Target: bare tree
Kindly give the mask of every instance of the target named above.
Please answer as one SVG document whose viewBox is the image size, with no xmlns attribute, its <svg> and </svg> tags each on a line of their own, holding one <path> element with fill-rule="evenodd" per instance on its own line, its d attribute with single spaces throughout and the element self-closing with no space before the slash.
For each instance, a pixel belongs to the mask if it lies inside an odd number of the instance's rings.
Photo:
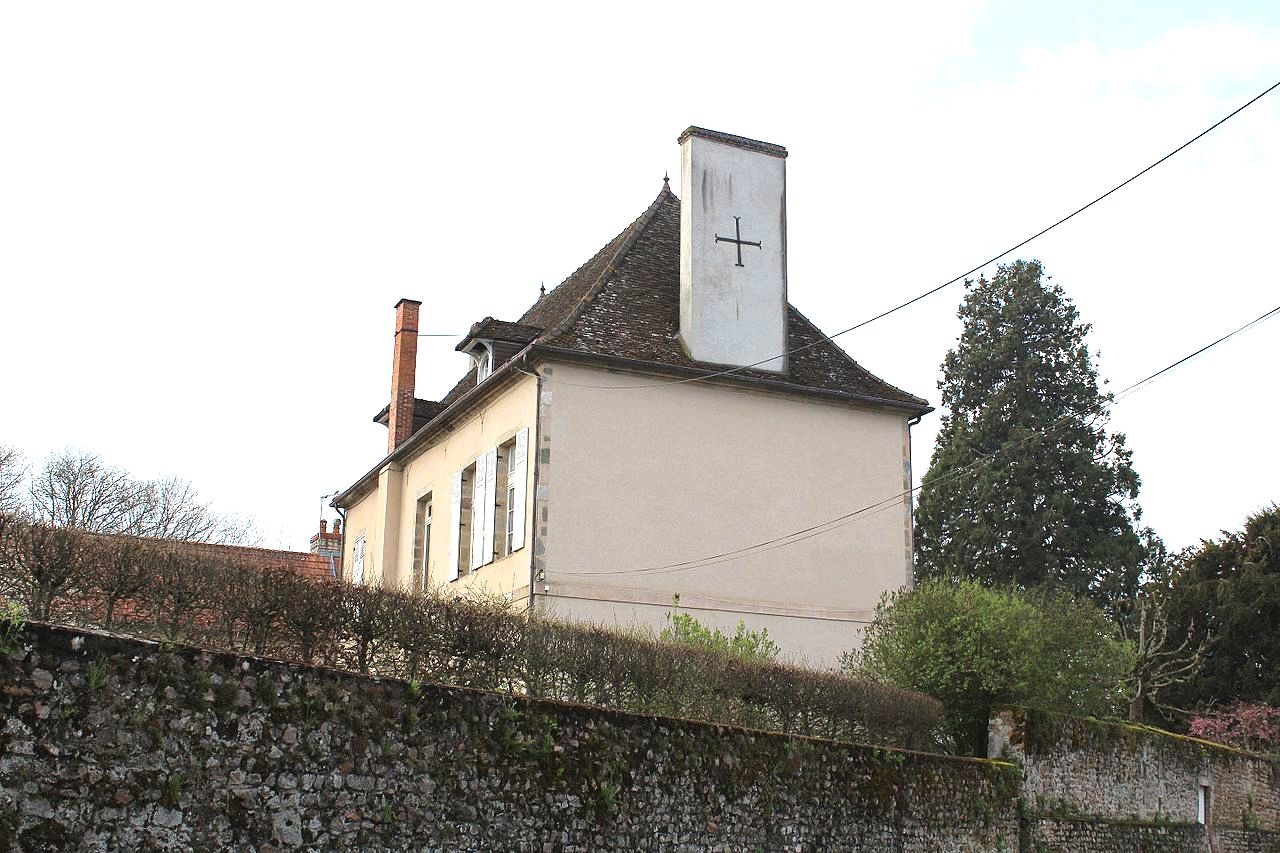
<svg viewBox="0 0 1280 853">
<path fill-rule="evenodd" d="M 95 543 L 81 531 L 39 523 L 15 525 L 9 536 L 13 566 L 16 570 L 9 580 L 7 593 L 23 603 L 32 618 L 46 621 L 54 614 L 59 600 L 80 593 L 86 585 L 88 567 L 96 561 Z"/>
<path fill-rule="evenodd" d="M 15 513 L 20 511 L 23 503 L 22 494 L 22 486 L 27 476 L 28 468 L 23 454 L 16 448 L 0 445 L 0 514 Z"/>
<path fill-rule="evenodd" d="M 113 629 L 118 608 L 123 604 L 129 606 L 147 586 L 156 571 L 156 564 L 160 558 L 160 551 L 154 544 L 131 538 L 116 538 L 103 541 L 98 556 L 90 568 L 89 574 L 92 591 L 101 599 L 103 627 Z"/>
<path fill-rule="evenodd" d="M 1184 714 L 1188 712 L 1162 701 L 1161 696 L 1166 689 L 1191 681 L 1200 669 L 1210 638 L 1193 647 L 1191 642 L 1195 633 L 1194 626 L 1175 644 L 1171 643 L 1169 617 L 1161 589 L 1152 584 L 1137 596 L 1128 625 L 1122 625 L 1122 635 L 1135 646 L 1136 656 L 1128 687 L 1130 700 L 1129 719 L 1136 722 L 1143 721 L 1147 704 L 1167 714 Z"/>
<path fill-rule="evenodd" d="M 157 538 L 225 544 L 252 544 L 258 538 L 251 522 L 237 517 L 216 513 L 201 499 L 190 481 L 174 477 L 139 483 L 137 521 L 139 534 Z"/>
<path fill-rule="evenodd" d="M 139 486 L 125 471 L 107 465 L 95 454 L 68 449 L 51 454 L 31 484 L 32 511 L 36 520 L 58 527 L 69 528 L 98 533 L 137 533 L 137 519 L 139 504 Z"/>
<path fill-rule="evenodd" d="M 96 454 L 69 449 L 65 449 L 51 455 L 31 483 L 32 512 L 36 519 L 52 525 L 97 533 L 114 533 L 186 541 L 201 541 L 222 544 L 251 544 L 259 538 L 251 523 L 243 519 L 214 512 L 208 504 L 202 501 L 190 481 L 172 477 L 149 481 L 137 479 L 121 469 L 108 465 Z"/>
</svg>

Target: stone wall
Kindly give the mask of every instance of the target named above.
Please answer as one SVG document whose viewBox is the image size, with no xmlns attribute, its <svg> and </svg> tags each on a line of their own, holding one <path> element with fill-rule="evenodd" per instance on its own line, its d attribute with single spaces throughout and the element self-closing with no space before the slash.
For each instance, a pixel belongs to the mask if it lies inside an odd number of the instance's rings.
<svg viewBox="0 0 1280 853">
<path fill-rule="evenodd" d="M 1280 767 L 1263 757 L 1144 728 L 1008 709 L 992 720 L 992 748 L 1006 760 L 982 761 L 830 742 L 464 689 L 406 683 L 61 627 L 32 624 L 16 635 L 0 626 L 0 849 L 167 850 L 330 848 L 456 850 L 841 850 L 1150 853 L 1280 851 Z M 1196 793 L 1202 781 L 1213 791 L 1209 830 L 1196 822 Z"/>
<path fill-rule="evenodd" d="M 1028 819 L 1026 843 L 1022 845 L 1024 850 L 1040 853 L 1055 853 L 1059 851 L 1087 851 L 1091 853 L 1188 853 L 1192 851 L 1207 851 L 1203 827 L 1196 825 L 1167 825 L 1139 822 L 1117 822 L 1101 821 L 1095 818 L 1033 818 Z"/>
<path fill-rule="evenodd" d="M 133 849 L 316 848 L 463 850 L 825 850 L 966 851 L 1016 849 L 1018 833 L 1016 768 L 1006 764 L 855 746 L 452 688 L 412 684 L 52 626 L 32 625 L 10 641 L 0 664 L 0 849 Z"/>
<path fill-rule="evenodd" d="M 999 711 L 991 722 L 989 754 L 1015 762 L 1022 767 L 1021 793 L 1026 823 L 1023 839 L 1030 838 L 1033 850 L 1163 851 L 1208 850 L 1209 835 L 1213 835 L 1213 853 L 1232 850 L 1265 851 L 1280 850 L 1280 761 L 1152 728 L 1013 708 Z M 1201 787 L 1208 788 L 1207 828 L 1199 822 Z"/>
</svg>

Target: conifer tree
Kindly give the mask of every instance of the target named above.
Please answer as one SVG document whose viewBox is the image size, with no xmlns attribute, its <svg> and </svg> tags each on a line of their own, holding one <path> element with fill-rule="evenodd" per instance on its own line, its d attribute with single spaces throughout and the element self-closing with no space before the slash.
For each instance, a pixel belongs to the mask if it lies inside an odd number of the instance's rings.
<svg viewBox="0 0 1280 853">
<path fill-rule="evenodd" d="M 958 314 L 965 324 L 955 348 L 947 353 L 939 386 L 946 409 L 930 466 L 924 478 L 916 512 L 917 575 L 921 577 L 969 577 L 988 585 L 1047 586 L 1093 597 L 1106 606 L 1134 593 L 1138 585 L 1143 549 L 1136 527 L 1140 511 L 1135 503 L 1139 484 L 1123 435 L 1106 429 L 1112 395 L 1102 393 L 1086 340 L 1089 328 L 1060 286 L 1050 283 L 1038 261 L 1020 261 L 1000 266 L 993 278 L 966 282 L 968 290 Z"/>
</svg>

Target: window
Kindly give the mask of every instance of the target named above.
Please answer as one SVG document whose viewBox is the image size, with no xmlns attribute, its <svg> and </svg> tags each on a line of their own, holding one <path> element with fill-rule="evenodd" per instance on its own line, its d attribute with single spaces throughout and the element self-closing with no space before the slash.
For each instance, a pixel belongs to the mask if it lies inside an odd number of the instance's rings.
<svg viewBox="0 0 1280 853">
<path fill-rule="evenodd" d="M 427 590 L 430 584 L 431 529 L 433 510 L 431 492 L 418 498 L 415 516 L 415 539 L 413 559 L 413 583 L 416 590 L 423 591 Z"/>
<path fill-rule="evenodd" d="M 514 480 L 509 476 L 515 448 L 515 438 L 498 447 L 496 457 L 497 464 L 496 481 L 501 487 L 495 496 L 496 502 L 495 518 L 497 522 L 496 527 L 495 544 L 496 556 L 507 556 L 514 550 L 513 546 L 512 529 L 513 519 L 511 515 L 515 503 L 513 495 Z"/>
<path fill-rule="evenodd" d="M 496 558 L 510 554 L 524 547 L 525 514 L 529 428 L 520 429 L 513 439 L 478 456 L 474 462 L 453 474 L 451 499 L 452 519 L 448 578 L 453 581 L 467 572 L 489 564 Z"/>
<path fill-rule="evenodd" d="M 508 476 L 506 501 L 504 545 L 506 554 L 512 553 L 514 540 L 516 505 L 517 500 L 516 485 Z"/>
<path fill-rule="evenodd" d="M 457 572 L 455 576 L 466 574 L 472 565 L 472 551 L 474 523 L 474 507 L 473 494 L 477 468 L 476 463 L 472 463 L 460 472 L 461 495 L 454 521 L 457 527 L 458 558 L 456 565 Z"/>
<path fill-rule="evenodd" d="M 484 381 L 492 372 L 492 355 L 487 345 L 481 343 L 476 353 L 477 369 L 477 384 Z"/>
<path fill-rule="evenodd" d="M 352 577 L 352 582 L 361 585 L 364 581 L 365 547 L 366 543 L 365 537 L 365 533 L 362 531 L 353 544 Z"/>
<path fill-rule="evenodd" d="M 1201 783 L 1199 787 L 1197 810 L 1197 822 L 1207 826 L 1211 824 L 1212 814 L 1212 794 L 1210 785 Z"/>
</svg>

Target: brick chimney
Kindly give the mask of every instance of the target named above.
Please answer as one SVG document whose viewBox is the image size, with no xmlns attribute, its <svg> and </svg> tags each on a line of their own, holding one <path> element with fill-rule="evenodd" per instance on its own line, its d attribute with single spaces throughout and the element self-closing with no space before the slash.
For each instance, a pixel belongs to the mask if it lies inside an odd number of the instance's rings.
<svg viewBox="0 0 1280 853">
<path fill-rule="evenodd" d="M 328 522 L 322 518 L 320 522 L 319 532 L 310 538 L 310 552 L 328 557 L 340 557 L 342 548 L 341 521 L 335 519 L 333 530 L 328 531 Z"/>
<path fill-rule="evenodd" d="M 390 407 L 388 415 L 388 453 L 392 451 L 411 436 L 413 429 L 419 309 L 421 302 L 402 298 L 396 305 L 396 320 Z"/>
</svg>

